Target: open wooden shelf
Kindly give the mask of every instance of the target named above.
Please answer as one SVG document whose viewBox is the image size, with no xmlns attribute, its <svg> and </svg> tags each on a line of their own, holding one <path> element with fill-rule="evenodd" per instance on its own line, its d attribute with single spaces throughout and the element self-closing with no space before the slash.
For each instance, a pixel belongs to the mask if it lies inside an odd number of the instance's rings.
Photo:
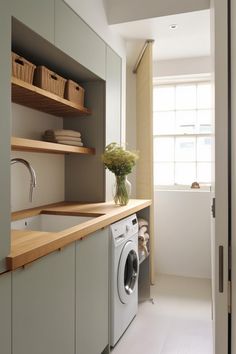
<svg viewBox="0 0 236 354">
<path fill-rule="evenodd" d="M 94 148 L 82 147 L 53 143 L 41 141 L 22 138 L 16 137 L 12 137 L 11 140 L 11 144 L 12 150 L 17 151 L 25 151 L 34 152 L 47 153 L 64 154 L 68 153 L 73 154 L 82 154 L 93 155 L 95 154 L 95 150 Z"/>
<path fill-rule="evenodd" d="M 12 77 L 12 102 L 16 103 L 47 113 L 57 116 L 62 117 L 70 117 L 82 115 L 90 115 L 91 111 L 88 109 L 65 99 L 58 96 L 50 92 L 44 90 L 38 87 L 25 82 L 14 77 Z"/>
</svg>

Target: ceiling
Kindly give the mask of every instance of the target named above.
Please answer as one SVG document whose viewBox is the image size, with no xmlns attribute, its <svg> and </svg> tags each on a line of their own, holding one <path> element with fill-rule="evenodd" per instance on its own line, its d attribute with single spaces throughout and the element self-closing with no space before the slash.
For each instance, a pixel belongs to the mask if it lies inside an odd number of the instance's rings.
<svg viewBox="0 0 236 354">
<path fill-rule="evenodd" d="M 153 52 L 154 56 L 154 60 L 166 60 L 195 57 L 208 56 L 210 55 L 210 10 L 200 11 L 148 19 L 113 25 L 111 27 L 113 31 L 119 34 L 125 39 L 127 47 L 127 60 L 128 64 L 133 65 L 137 59 L 139 53 L 146 39 L 153 39 L 155 40 Z M 176 24 L 178 25 L 177 29 L 172 30 L 168 27 L 172 24 Z"/>
</svg>

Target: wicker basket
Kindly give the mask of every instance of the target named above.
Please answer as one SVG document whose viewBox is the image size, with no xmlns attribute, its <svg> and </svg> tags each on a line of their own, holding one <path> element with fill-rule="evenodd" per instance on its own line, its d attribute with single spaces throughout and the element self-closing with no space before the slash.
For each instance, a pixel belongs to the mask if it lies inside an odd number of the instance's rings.
<svg viewBox="0 0 236 354">
<path fill-rule="evenodd" d="M 66 82 L 65 89 L 65 97 L 66 99 L 82 106 L 83 108 L 84 104 L 84 95 L 85 91 L 84 88 L 79 85 L 75 82 L 71 80 L 67 80 Z"/>
<path fill-rule="evenodd" d="M 12 53 L 12 75 L 17 78 L 21 80 L 29 83 L 32 84 L 33 80 L 34 73 L 36 66 L 24 58 L 13 52 Z"/>
<path fill-rule="evenodd" d="M 53 93 L 61 97 L 64 97 L 65 83 L 66 81 L 67 80 L 50 70 L 44 66 L 38 66 L 35 71 L 34 80 L 34 85 L 35 85 L 45 90 Z"/>
</svg>

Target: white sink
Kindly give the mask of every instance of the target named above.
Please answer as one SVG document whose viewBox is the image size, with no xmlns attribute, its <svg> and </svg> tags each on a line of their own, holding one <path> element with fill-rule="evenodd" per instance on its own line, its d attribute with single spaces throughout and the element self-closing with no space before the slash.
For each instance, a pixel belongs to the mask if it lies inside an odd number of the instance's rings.
<svg viewBox="0 0 236 354">
<path fill-rule="evenodd" d="M 36 231 L 55 232 L 59 232 L 71 227 L 72 227 L 90 220 L 94 219 L 94 217 L 81 216 L 61 215 L 43 214 L 35 216 L 26 218 L 11 222 L 11 229 L 18 230 L 29 230 Z"/>
</svg>

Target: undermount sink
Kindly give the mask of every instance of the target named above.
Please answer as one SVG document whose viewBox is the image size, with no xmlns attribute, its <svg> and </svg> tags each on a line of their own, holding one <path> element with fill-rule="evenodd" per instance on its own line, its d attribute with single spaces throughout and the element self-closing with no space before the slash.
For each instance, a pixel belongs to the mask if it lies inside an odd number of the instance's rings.
<svg viewBox="0 0 236 354">
<path fill-rule="evenodd" d="M 87 216 L 82 216 L 60 215 L 45 214 L 41 214 L 36 216 L 26 218 L 14 221 L 11 222 L 11 229 L 18 230 L 30 230 L 34 231 L 55 232 L 59 232 L 71 227 L 78 225 L 85 222 L 93 219 L 98 216 L 91 217 Z"/>
</svg>

